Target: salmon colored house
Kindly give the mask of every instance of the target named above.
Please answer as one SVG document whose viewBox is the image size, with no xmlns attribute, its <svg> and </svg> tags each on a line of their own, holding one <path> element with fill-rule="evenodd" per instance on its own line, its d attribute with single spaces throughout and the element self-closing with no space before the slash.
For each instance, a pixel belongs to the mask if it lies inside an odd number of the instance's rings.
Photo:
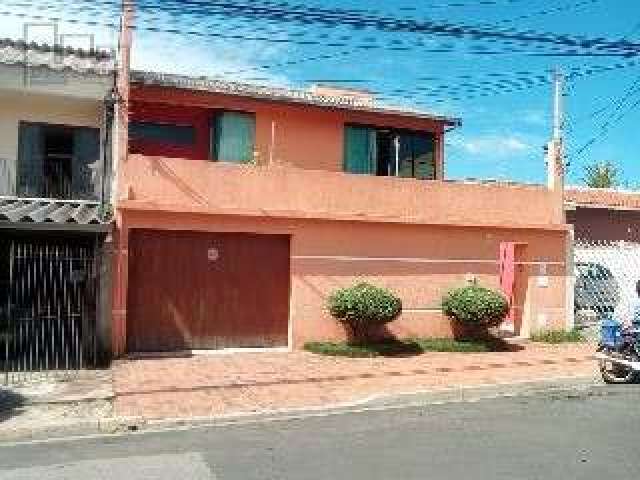
<svg viewBox="0 0 640 480">
<path fill-rule="evenodd" d="M 344 338 L 344 330 L 326 312 L 326 298 L 333 290 L 363 280 L 392 289 L 403 299 L 403 315 L 389 327 L 398 336 L 451 336 L 451 323 L 439 310 L 440 299 L 447 290 L 473 280 L 506 291 L 512 298 L 512 323 L 504 327 L 524 337 L 533 329 L 566 326 L 568 231 L 562 214 L 562 195 L 546 186 L 445 181 L 444 136 L 461 123 L 455 118 L 381 106 L 366 93 L 316 87 L 313 91 L 299 91 L 145 72 L 133 72 L 128 90 L 128 149 L 120 157 L 117 179 L 113 335 L 114 353 L 253 347 L 301 347 L 306 341 Z"/>
</svg>

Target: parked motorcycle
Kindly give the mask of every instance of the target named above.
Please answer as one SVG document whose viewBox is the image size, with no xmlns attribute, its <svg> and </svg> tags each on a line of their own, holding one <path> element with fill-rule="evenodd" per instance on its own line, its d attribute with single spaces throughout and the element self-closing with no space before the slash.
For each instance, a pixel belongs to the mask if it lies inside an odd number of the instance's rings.
<svg viewBox="0 0 640 480">
<path fill-rule="evenodd" d="M 596 355 L 603 380 L 607 383 L 619 384 L 632 383 L 640 378 L 640 324 L 636 323 L 631 327 L 624 327 L 621 323 L 611 319 L 605 319 L 602 324 L 600 341 Z"/>
</svg>

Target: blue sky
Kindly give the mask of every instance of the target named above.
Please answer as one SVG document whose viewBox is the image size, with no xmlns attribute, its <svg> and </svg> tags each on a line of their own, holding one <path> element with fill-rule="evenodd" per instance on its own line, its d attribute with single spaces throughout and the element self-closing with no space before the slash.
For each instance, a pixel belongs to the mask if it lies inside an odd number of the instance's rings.
<svg viewBox="0 0 640 480">
<path fill-rule="evenodd" d="M 548 75 L 552 68 L 576 69 L 617 64 L 631 59 L 600 57 L 535 57 L 518 54 L 472 55 L 468 50 L 478 42 L 440 39 L 412 34 L 384 33 L 371 29 L 361 30 L 224 17 L 172 14 L 163 10 L 163 2 L 157 2 L 161 9 L 140 10 L 138 25 L 201 31 L 223 35 L 262 36 L 290 41 L 279 43 L 145 32 L 136 33 L 133 61 L 136 68 L 202 75 L 221 75 L 227 78 L 307 88 L 314 80 L 328 80 L 375 90 L 385 102 L 462 117 L 463 127 L 449 134 L 447 141 L 447 175 L 451 178 L 494 178 L 530 182 L 545 182 L 543 147 L 550 135 L 551 86 L 544 82 L 515 92 L 473 97 L 474 85 L 494 79 L 513 80 L 518 72 L 528 72 L 525 77 Z M 627 0 L 496 0 L 482 6 L 472 0 L 291 0 L 292 4 L 311 6 L 377 10 L 379 14 L 470 24 L 498 24 L 504 27 L 617 39 L 623 37 L 640 42 L 640 3 Z M 570 83 L 566 100 L 569 183 L 580 184 L 585 164 L 595 161 L 611 161 L 620 166 L 625 182 L 632 186 L 640 185 L 640 136 L 634 131 L 640 117 L 640 108 L 632 108 L 623 118 L 606 126 L 607 121 L 626 111 L 640 96 L 636 91 L 616 113 L 614 105 L 640 76 L 640 60 L 637 65 L 584 77 Z M 8 36 L 21 37 L 25 19 L 15 15 L 25 14 L 76 19 L 81 23 L 58 22 L 59 34 L 94 33 L 99 44 L 115 44 L 115 34 L 111 29 L 87 26 L 81 22 L 91 20 L 107 23 L 113 20 L 117 9 L 77 0 L 64 6 L 50 0 L 4 0 L 4 15 L 0 17 L 0 29 Z M 374 42 L 384 46 L 422 39 L 423 46 L 396 52 L 385 48 L 362 50 L 354 46 Z M 31 38 L 46 41 L 51 36 L 49 27 L 31 27 Z M 443 53 L 428 52 L 445 42 L 455 47 L 455 52 Z M 296 39 L 313 39 L 326 45 L 296 45 Z M 599 139 L 579 156 L 574 154 L 595 136 Z M 423 90 L 441 86 L 437 96 Z M 342 47 L 325 46 L 333 41 L 347 44 Z M 497 45 L 483 42 L 484 46 L 494 49 Z M 552 14 L 541 13 L 558 9 Z"/>
</svg>

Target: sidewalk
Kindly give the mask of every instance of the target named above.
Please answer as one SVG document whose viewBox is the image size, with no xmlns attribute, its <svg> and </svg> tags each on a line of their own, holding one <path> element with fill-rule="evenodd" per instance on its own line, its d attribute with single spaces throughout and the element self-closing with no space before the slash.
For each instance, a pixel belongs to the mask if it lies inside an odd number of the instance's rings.
<svg viewBox="0 0 640 480">
<path fill-rule="evenodd" d="M 58 372 L 25 375 L 25 380 L 18 384 L 0 385 L 0 441 L 15 438 L 26 438 L 35 435 L 46 436 L 48 432 L 59 434 L 64 432 L 75 433 L 98 429 L 100 422 L 113 417 L 113 395 L 111 370 L 84 370 L 63 375 Z"/>
<path fill-rule="evenodd" d="M 431 391 L 450 388 L 571 378 L 596 377 L 596 366 L 593 358 L 594 346 L 586 344 L 550 346 L 526 343 L 520 351 L 488 353 L 429 353 L 411 357 L 359 359 L 320 356 L 306 352 L 221 354 L 180 358 L 161 358 L 118 361 L 113 368 L 116 417 L 149 420 L 216 417 L 224 415 L 271 412 L 285 409 L 320 408 L 365 401 L 376 396 Z"/>
</svg>

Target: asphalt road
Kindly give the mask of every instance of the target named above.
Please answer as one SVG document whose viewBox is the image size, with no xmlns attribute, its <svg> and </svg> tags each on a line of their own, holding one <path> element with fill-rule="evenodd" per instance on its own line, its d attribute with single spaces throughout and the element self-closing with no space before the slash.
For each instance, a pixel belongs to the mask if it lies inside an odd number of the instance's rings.
<svg viewBox="0 0 640 480">
<path fill-rule="evenodd" d="M 142 479 L 221 480 L 284 479 L 421 479 L 542 479 L 627 480 L 637 477 L 640 442 L 640 385 L 610 388 L 593 396 L 542 395 L 537 397 L 489 400 L 473 403 L 444 405 L 240 425 L 211 427 L 188 430 L 124 435 L 0 446 L 0 479 L 77 480 L 98 479 L 135 480 Z"/>
</svg>

